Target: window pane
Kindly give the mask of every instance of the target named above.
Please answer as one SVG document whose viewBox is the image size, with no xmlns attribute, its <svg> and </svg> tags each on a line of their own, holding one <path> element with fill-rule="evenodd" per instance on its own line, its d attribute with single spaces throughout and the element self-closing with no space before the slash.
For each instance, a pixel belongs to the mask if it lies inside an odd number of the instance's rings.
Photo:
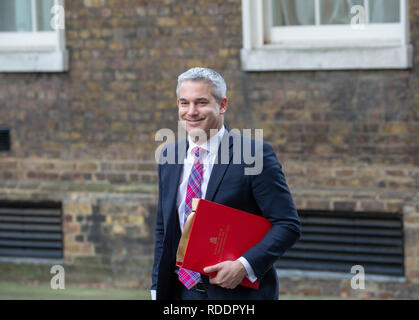
<svg viewBox="0 0 419 320">
<path fill-rule="evenodd" d="M 51 20 L 52 18 L 51 9 L 54 5 L 54 0 L 43 0 L 41 1 L 37 1 L 37 23 L 38 31 L 54 31 L 51 27 Z"/>
<path fill-rule="evenodd" d="M 16 28 L 17 31 L 32 31 L 31 5 L 31 1 L 29 0 L 15 0 L 15 5 Z"/>
<path fill-rule="evenodd" d="M 4 0 L 0 2 L 0 31 L 14 31 L 16 30 L 15 21 L 15 9 L 14 11 L 15 5 L 14 0 Z"/>
<path fill-rule="evenodd" d="M 315 21 L 314 0 L 272 0 L 272 25 L 275 26 L 310 25 L 314 25 Z"/>
<path fill-rule="evenodd" d="M 32 31 L 31 8 L 31 0 L 2 0 L 0 3 L 0 31 L 4 32 L 17 31 Z"/>
<path fill-rule="evenodd" d="M 369 0 L 370 16 L 370 23 L 395 23 L 400 22 L 400 0 Z"/>
<path fill-rule="evenodd" d="M 17 31 L 28 32 L 33 31 L 32 18 L 32 0 L 0 0 L 0 32 L 10 32 Z M 52 31 L 50 23 L 52 18 L 51 9 L 54 4 L 54 0 L 36 0 L 35 15 L 36 13 L 36 26 L 38 31 Z"/>
<path fill-rule="evenodd" d="M 351 8 L 356 5 L 364 6 L 364 0 L 320 0 L 321 14 L 320 12 L 321 18 L 321 24 L 350 24 L 351 20 L 354 15 L 351 12 Z"/>
</svg>

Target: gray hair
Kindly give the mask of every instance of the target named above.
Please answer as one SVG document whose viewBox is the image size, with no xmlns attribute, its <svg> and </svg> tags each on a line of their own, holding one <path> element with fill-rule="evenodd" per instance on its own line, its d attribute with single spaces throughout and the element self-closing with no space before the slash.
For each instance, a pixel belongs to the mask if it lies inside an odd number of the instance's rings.
<svg viewBox="0 0 419 320">
<path fill-rule="evenodd" d="M 176 90 L 177 97 L 179 98 L 179 93 L 181 84 L 186 81 L 206 81 L 212 85 L 212 94 L 218 102 L 225 98 L 227 89 L 226 83 L 220 74 L 213 70 L 208 68 L 196 67 L 190 69 L 178 76 L 178 82 Z"/>
</svg>

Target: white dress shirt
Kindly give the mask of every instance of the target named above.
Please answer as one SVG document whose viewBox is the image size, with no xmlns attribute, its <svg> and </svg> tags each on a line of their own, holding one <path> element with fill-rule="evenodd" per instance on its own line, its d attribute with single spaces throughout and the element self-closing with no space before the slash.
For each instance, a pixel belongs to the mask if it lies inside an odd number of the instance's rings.
<svg viewBox="0 0 419 320">
<path fill-rule="evenodd" d="M 189 148 L 187 152 L 179 182 L 176 202 L 176 206 L 178 210 L 180 226 L 181 231 L 183 231 L 185 214 L 185 208 L 186 194 L 189 178 L 195 158 L 191 151 L 195 146 L 205 150 L 202 155 L 203 169 L 203 176 L 201 182 L 201 198 L 205 199 L 208 184 L 218 151 L 221 140 L 225 132 L 225 127 L 223 126 L 216 135 L 212 136 L 207 142 L 201 145 L 195 144 L 188 135 Z M 252 268 L 248 262 L 243 256 L 237 259 L 242 263 L 246 270 L 248 279 L 252 282 L 256 281 L 257 279 Z M 155 300 L 155 290 L 151 290 L 152 299 Z"/>
<path fill-rule="evenodd" d="M 202 153 L 201 159 L 203 164 L 203 174 L 201 182 L 201 198 L 205 200 L 205 197 L 209 180 L 221 140 L 225 131 L 224 125 L 216 135 L 212 136 L 207 142 L 201 145 L 195 144 L 188 136 L 189 147 L 187 152 L 179 182 L 176 203 L 178 211 L 181 231 L 183 231 L 185 214 L 186 193 L 189 179 L 195 158 L 192 151 L 195 147 L 199 147 L 204 150 Z"/>
</svg>

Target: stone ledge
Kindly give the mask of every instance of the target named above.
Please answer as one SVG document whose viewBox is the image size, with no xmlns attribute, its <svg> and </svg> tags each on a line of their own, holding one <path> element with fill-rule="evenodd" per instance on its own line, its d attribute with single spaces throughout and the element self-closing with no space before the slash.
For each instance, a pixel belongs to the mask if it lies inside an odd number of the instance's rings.
<svg viewBox="0 0 419 320">
<path fill-rule="evenodd" d="M 412 67 L 413 63 L 413 45 L 401 46 L 373 46 L 316 48 L 308 46 L 303 48 L 283 47 L 273 47 L 249 50 L 245 49 L 241 49 L 241 63 L 243 71 L 285 71 L 298 70 L 302 71 L 315 70 L 349 70 L 372 69 L 407 69 Z"/>
</svg>

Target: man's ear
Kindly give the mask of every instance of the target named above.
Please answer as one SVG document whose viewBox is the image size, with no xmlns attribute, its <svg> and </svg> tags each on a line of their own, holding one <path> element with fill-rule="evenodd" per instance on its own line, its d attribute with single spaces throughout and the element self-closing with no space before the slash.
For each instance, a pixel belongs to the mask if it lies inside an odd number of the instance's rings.
<svg viewBox="0 0 419 320">
<path fill-rule="evenodd" d="M 226 97 L 222 99 L 220 103 L 220 114 L 224 114 L 227 110 L 228 106 L 228 100 Z"/>
</svg>

